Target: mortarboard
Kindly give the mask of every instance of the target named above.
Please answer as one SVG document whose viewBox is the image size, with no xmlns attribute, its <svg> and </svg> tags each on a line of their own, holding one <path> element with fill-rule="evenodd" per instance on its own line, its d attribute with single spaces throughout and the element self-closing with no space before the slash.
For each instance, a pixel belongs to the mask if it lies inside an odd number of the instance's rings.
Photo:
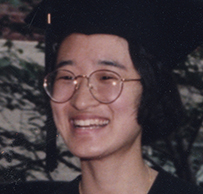
<svg viewBox="0 0 203 194">
<path fill-rule="evenodd" d="M 50 32 L 54 35 L 53 37 L 61 35 L 65 32 L 70 33 L 76 32 L 88 34 L 100 33 L 113 34 L 126 38 L 129 41 L 133 39 L 142 44 L 147 51 L 156 56 L 161 62 L 168 61 L 172 66 L 177 63 L 198 46 L 203 43 L 203 0 L 187 0 L 183 1 L 177 0 L 145 0 L 140 1 L 136 0 L 120 0 L 116 1 L 104 0 L 88 0 L 84 1 L 80 0 L 62 0 L 58 1 L 54 0 L 45 0 L 26 18 L 26 22 L 36 27 L 47 29 L 47 22 L 50 23 L 51 28 Z M 47 17 L 47 14 L 49 14 L 49 22 Z"/>
<path fill-rule="evenodd" d="M 199 45 L 203 44 L 203 1 L 201 0 L 143 0 L 119 0 L 115 1 L 107 0 L 43 0 L 26 18 L 27 23 L 35 27 L 46 29 L 46 73 L 53 70 L 52 46 L 55 40 L 63 35 L 76 32 L 88 34 L 101 33 L 112 34 L 120 36 L 130 41 L 135 41 L 143 45 L 145 49 L 159 60 L 170 68 L 174 67 L 176 64 L 182 60 Z M 48 170 L 52 170 L 56 167 L 55 152 L 55 138 L 56 134 L 54 126 L 48 129 L 47 146 L 47 158 Z"/>
</svg>

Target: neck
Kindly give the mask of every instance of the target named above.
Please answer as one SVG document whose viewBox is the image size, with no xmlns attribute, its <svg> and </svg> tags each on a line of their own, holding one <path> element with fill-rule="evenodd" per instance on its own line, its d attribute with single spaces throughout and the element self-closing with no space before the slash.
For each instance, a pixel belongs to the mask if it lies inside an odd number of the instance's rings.
<svg viewBox="0 0 203 194">
<path fill-rule="evenodd" d="M 141 150 L 137 150 L 137 152 L 129 153 L 121 155 L 115 157 L 115 153 L 113 156 L 109 156 L 105 158 L 86 160 L 81 160 L 82 174 L 82 178 L 80 192 L 82 194 L 87 194 L 98 193 L 96 194 L 105 193 L 112 194 L 116 193 L 117 194 L 124 193 L 128 194 L 133 193 L 146 194 L 148 191 L 153 181 L 152 180 L 154 176 L 154 171 L 152 174 L 152 169 L 146 166 L 142 158 Z"/>
</svg>

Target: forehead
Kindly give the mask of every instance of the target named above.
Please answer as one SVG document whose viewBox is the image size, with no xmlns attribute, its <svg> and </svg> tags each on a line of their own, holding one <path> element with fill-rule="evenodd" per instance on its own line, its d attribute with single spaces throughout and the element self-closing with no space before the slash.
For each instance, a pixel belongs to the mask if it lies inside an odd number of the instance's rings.
<svg viewBox="0 0 203 194">
<path fill-rule="evenodd" d="M 68 68 L 75 72 L 76 71 L 81 72 L 86 74 L 95 70 L 102 69 L 107 69 L 115 71 L 122 74 L 124 76 L 140 76 L 136 69 L 134 65 L 130 55 L 128 41 L 125 39 L 116 35 L 102 34 L 93 34 L 89 35 L 81 34 L 71 34 L 64 39 L 60 45 L 57 57 L 56 66 L 59 68 L 63 66 Z"/>
<path fill-rule="evenodd" d="M 104 55 L 103 57 L 107 57 L 111 55 L 117 56 L 121 56 L 120 57 L 129 55 L 128 44 L 127 40 L 121 37 L 115 35 L 103 34 L 94 34 L 90 35 L 80 34 L 72 34 L 68 36 L 62 41 L 62 42 L 59 49 L 58 56 L 58 60 L 60 60 L 60 58 L 71 56 L 75 56 L 79 55 L 81 56 L 85 54 L 88 56 L 92 56 L 94 55 L 95 57 L 99 55 L 102 57 L 102 55 Z"/>
</svg>

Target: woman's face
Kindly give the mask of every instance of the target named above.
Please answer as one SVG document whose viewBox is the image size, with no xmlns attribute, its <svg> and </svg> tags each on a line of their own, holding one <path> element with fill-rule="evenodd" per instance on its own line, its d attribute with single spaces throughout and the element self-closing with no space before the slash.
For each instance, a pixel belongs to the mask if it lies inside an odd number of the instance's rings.
<svg viewBox="0 0 203 194">
<path fill-rule="evenodd" d="M 141 135 L 141 129 L 136 119 L 142 93 L 142 87 L 139 81 L 128 82 L 124 83 L 123 91 L 118 99 L 112 103 L 108 104 L 102 104 L 93 98 L 87 86 L 87 79 L 82 79 L 79 88 L 70 100 L 64 103 L 58 103 L 51 101 L 54 120 L 57 128 L 71 152 L 75 155 L 81 158 L 101 158 L 116 153 L 122 153 L 132 148 L 134 149 L 140 147 Z M 134 67 L 128 49 L 128 42 L 123 38 L 113 35 L 95 34 L 91 35 L 77 34 L 73 34 L 65 38 L 60 47 L 57 58 L 57 64 L 59 69 L 65 69 L 71 71 L 76 75 L 89 75 L 94 71 L 102 69 L 114 71 L 122 76 L 122 78 L 140 78 L 140 76 Z M 63 65 L 58 65 L 63 63 Z"/>
</svg>

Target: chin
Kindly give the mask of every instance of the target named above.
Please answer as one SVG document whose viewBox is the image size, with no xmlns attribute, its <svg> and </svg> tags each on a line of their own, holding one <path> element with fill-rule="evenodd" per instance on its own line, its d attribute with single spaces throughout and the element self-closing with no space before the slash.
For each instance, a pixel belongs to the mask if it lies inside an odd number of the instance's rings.
<svg viewBox="0 0 203 194">
<path fill-rule="evenodd" d="M 85 149 L 80 150 L 76 149 L 78 150 L 71 150 L 70 148 L 70 152 L 77 157 L 81 159 L 79 160 L 94 160 L 101 159 L 104 154 L 103 153 L 103 152 L 90 149 L 83 150 Z"/>
</svg>

